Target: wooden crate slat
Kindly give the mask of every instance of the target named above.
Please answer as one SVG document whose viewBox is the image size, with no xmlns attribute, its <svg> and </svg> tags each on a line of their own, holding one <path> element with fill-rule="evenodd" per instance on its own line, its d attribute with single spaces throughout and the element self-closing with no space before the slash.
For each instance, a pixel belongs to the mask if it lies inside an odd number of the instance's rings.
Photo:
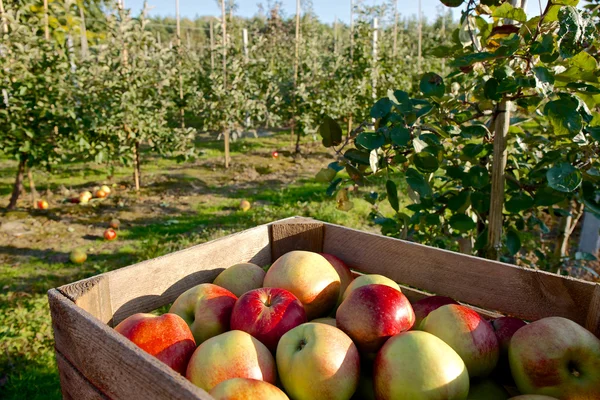
<svg viewBox="0 0 600 400">
<path fill-rule="evenodd" d="M 55 352 L 57 365 L 59 370 L 61 387 L 63 399 L 68 400 L 107 400 L 108 398 L 95 387 L 82 375 L 75 368 L 62 354 L 57 351 Z"/>
<path fill-rule="evenodd" d="M 57 290 L 51 289 L 48 294 L 53 324 L 56 350 L 93 385 L 100 391 L 112 399 L 142 400 L 159 399 L 189 399 L 212 400 L 212 397 L 161 362 L 143 351 L 128 340 L 75 304 Z"/>
<path fill-rule="evenodd" d="M 599 335 L 598 327 L 589 324 L 588 311 L 598 284 L 587 282 L 540 271 L 532 270 L 413 243 L 325 223 L 324 252 L 335 254 L 361 272 L 383 274 L 401 283 L 440 295 L 448 296 L 472 305 L 530 320 L 535 320 L 549 316 L 562 316 L 573 320 Z"/>
<path fill-rule="evenodd" d="M 113 315 L 108 282 L 108 278 L 106 274 L 101 274 L 72 284 L 61 286 L 58 290 L 77 305 L 90 313 L 104 323 L 110 323 L 112 319 Z"/>
<path fill-rule="evenodd" d="M 278 258 L 289 251 L 298 250 L 303 250 L 317 252 L 322 252 L 323 246 L 323 223 L 307 218 L 294 218 L 294 219 L 277 222 L 270 225 L 270 237 L 273 263 Z"/>
<path fill-rule="evenodd" d="M 597 284 L 593 293 L 591 301 L 590 301 L 585 325 L 590 331 L 595 332 L 598 337 L 600 337 L 600 284 Z"/>
</svg>

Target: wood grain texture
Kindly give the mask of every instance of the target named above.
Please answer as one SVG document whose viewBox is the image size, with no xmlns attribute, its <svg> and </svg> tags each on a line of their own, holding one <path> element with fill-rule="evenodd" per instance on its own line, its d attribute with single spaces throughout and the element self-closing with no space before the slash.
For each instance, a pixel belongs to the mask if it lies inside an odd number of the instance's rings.
<svg viewBox="0 0 600 400">
<path fill-rule="evenodd" d="M 592 304 L 594 291 L 597 290 L 598 284 L 587 282 L 540 271 L 518 267 L 498 262 L 465 255 L 329 224 L 324 224 L 324 244 L 323 251 L 337 256 L 361 272 L 383 274 L 400 283 L 439 295 L 448 296 L 474 306 L 528 320 L 535 320 L 549 316 L 562 316 L 573 320 L 583 326 L 587 326 L 588 312 Z M 598 336 L 600 332 L 597 327 L 591 330 Z"/>
<path fill-rule="evenodd" d="M 594 332 L 600 338 L 600 285 L 597 284 L 596 286 L 588 309 L 586 322 L 585 327 L 592 332 Z"/>
<path fill-rule="evenodd" d="M 57 366 L 59 370 L 61 388 L 63 397 L 66 400 L 105 400 L 109 399 L 95 387 L 80 373 L 75 368 L 63 355 L 55 351 Z"/>
<path fill-rule="evenodd" d="M 323 246 L 323 223 L 312 219 L 297 217 L 292 219 L 276 222 L 270 225 L 271 256 L 273 261 L 277 260 L 282 255 L 294 250 L 303 250 L 317 252 L 322 252 Z"/>
<path fill-rule="evenodd" d="M 58 290 L 77 305 L 87 311 L 92 315 L 104 323 L 109 323 L 113 315 L 107 275 L 99 275 L 78 282 L 78 283 L 61 286 Z"/>
<path fill-rule="evenodd" d="M 78 306 L 57 290 L 53 289 L 48 292 L 54 332 L 56 350 L 94 386 L 102 393 L 113 399 L 139 400 L 162 399 L 189 399 L 212 400 L 212 397 L 161 362 L 143 351 L 131 342 Z"/>
</svg>

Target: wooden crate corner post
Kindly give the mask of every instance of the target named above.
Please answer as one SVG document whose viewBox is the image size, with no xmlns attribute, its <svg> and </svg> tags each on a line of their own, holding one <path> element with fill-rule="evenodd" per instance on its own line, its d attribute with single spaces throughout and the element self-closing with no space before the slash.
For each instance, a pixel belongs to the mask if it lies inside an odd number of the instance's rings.
<svg viewBox="0 0 600 400">
<path fill-rule="evenodd" d="M 295 250 L 302 250 L 316 252 L 323 252 L 323 239 L 324 225 L 322 222 L 307 218 L 298 217 L 276 222 L 270 225 L 269 236 L 270 235 L 272 263 L 285 253 Z"/>
</svg>

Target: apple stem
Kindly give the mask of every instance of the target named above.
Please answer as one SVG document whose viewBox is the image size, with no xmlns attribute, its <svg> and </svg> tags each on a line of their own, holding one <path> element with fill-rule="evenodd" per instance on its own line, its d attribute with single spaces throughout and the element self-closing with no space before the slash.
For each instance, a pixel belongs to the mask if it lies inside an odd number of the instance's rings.
<svg viewBox="0 0 600 400">
<path fill-rule="evenodd" d="M 299 344 L 298 349 L 298 350 L 302 350 L 305 346 L 308 343 L 303 339 L 302 339 Z"/>
</svg>

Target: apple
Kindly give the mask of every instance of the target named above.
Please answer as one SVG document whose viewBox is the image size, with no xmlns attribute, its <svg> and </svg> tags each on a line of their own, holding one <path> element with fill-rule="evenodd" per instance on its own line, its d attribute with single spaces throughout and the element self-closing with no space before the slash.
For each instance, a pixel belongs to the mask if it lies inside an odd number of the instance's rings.
<svg viewBox="0 0 600 400">
<path fill-rule="evenodd" d="M 466 400 L 506 400 L 510 395 L 503 386 L 496 382 L 490 379 L 486 379 L 482 380 L 478 380 L 471 382 L 468 396 Z"/>
<path fill-rule="evenodd" d="M 239 263 L 241 264 L 236 264 L 222 271 L 212 283 L 227 289 L 239 297 L 248 291 L 262 287 L 266 272 L 260 267 L 251 263 Z"/>
<path fill-rule="evenodd" d="M 71 262 L 76 264 L 80 264 L 84 263 L 87 259 L 87 255 L 85 251 L 81 249 L 74 249 L 70 254 L 69 258 Z"/>
<path fill-rule="evenodd" d="M 311 321 L 309 322 L 316 323 L 322 323 L 335 327 L 337 327 L 336 319 L 331 317 L 321 317 L 323 318 L 318 318 Z"/>
<path fill-rule="evenodd" d="M 360 373 L 360 358 L 356 346 L 346 334 L 337 328 L 321 323 L 306 323 L 296 327 L 284 334 L 279 342 L 276 353 L 276 362 L 281 383 L 287 394 L 294 400 L 312 400 L 316 399 L 349 400 L 357 389 Z"/>
<path fill-rule="evenodd" d="M 114 329 L 127 338 L 143 350 L 162 361 L 170 367 L 181 374 L 185 374 L 188 362 L 196 349 L 196 344 L 193 336 L 188 326 L 182 318 L 175 314 L 169 313 L 159 316 L 143 313 L 137 313 L 120 322 Z"/>
<path fill-rule="evenodd" d="M 427 315 L 436 309 L 444 305 L 451 304 L 459 304 L 451 298 L 443 296 L 429 296 L 418 301 L 412 304 L 413 309 L 415 313 L 416 321 L 415 319 L 414 329 L 419 329 L 422 322 Z"/>
<path fill-rule="evenodd" d="M 274 150 L 276 151 L 274 151 L 271 153 L 273 158 L 276 159 L 280 156 L 279 155 L 278 151 Z"/>
<path fill-rule="evenodd" d="M 303 323 L 307 322 L 305 310 L 301 302 L 290 292 L 284 289 L 274 288 L 258 288 L 245 293 L 236 302 L 232 311 L 230 329 L 245 331 L 262 342 L 269 350 L 275 353 L 280 337 L 291 329 Z"/>
<path fill-rule="evenodd" d="M 117 219 L 111 219 L 111 221 L 109 223 L 109 227 L 115 229 L 119 229 L 120 225 L 120 221 Z"/>
<path fill-rule="evenodd" d="M 351 292 L 359 287 L 371 284 L 381 284 L 386 285 L 395 289 L 401 292 L 401 290 L 398 284 L 392 280 L 382 275 L 374 274 L 368 274 L 359 276 L 352 281 L 345 290 L 343 294 L 342 299 L 343 300 L 348 297 Z"/>
<path fill-rule="evenodd" d="M 465 364 L 458 354 L 447 344 L 437 337 L 429 333 L 421 331 L 408 331 L 392 337 L 383 346 L 376 356 L 374 367 L 374 383 L 377 400 L 408 399 L 439 400 L 466 400 L 469 390 L 469 376 Z"/>
<path fill-rule="evenodd" d="M 515 332 L 510 342 L 509 351 L 509 360 L 511 371 L 517 387 L 521 393 L 545 395 L 567 400 L 584 399 L 600 399 L 600 340 L 590 332 L 576 323 L 568 319 L 560 317 L 547 317 L 531 323 L 521 328 Z"/>
<path fill-rule="evenodd" d="M 235 295 L 226 289 L 210 283 L 204 283 L 196 286 L 186 291 L 179 296 L 172 305 L 169 312 L 177 314 L 183 318 L 189 326 L 198 345 L 210 338 L 218 335 L 229 330 L 230 326 L 231 313 L 237 299 Z"/>
<path fill-rule="evenodd" d="M 317 253 L 306 251 L 295 250 L 287 253 L 278 258 L 267 271 L 264 281 L 263 286 L 282 288 L 291 292 L 301 301 L 304 306 L 308 320 L 324 316 L 333 309 L 336 304 L 339 295 L 340 277 L 333 266 L 324 257 Z"/>
<path fill-rule="evenodd" d="M 39 200 L 38 202 L 37 200 L 37 205 L 38 209 L 40 209 L 45 210 L 49 208 L 49 205 L 47 201 L 45 200 Z"/>
<path fill-rule="evenodd" d="M 232 378 L 220 383 L 211 390 L 209 394 L 216 400 L 289 400 L 286 394 L 277 387 L 267 382 L 260 380 L 245 378 Z"/>
<path fill-rule="evenodd" d="M 474 310 L 462 305 L 449 304 L 440 307 L 429 314 L 421 325 L 423 330 L 440 338 L 456 351 L 464 361 L 470 377 L 484 377 L 490 374 L 497 365 L 499 357 L 499 344 L 491 324 L 485 320 Z"/>
<path fill-rule="evenodd" d="M 520 395 L 518 396 L 512 397 L 508 400 L 558 400 L 557 398 L 541 395 Z"/>
<path fill-rule="evenodd" d="M 239 205 L 240 209 L 244 212 L 248 211 L 251 207 L 251 205 L 249 201 L 247 200 L 242 200 Z"/>
<path fill-rule="evenodd" d="M 101 186 L 100 190 L 102 190 L 107 195 L 111 193 L 111 189 L 106 185 L 102 185 L 104 186 Z"/>
<path fill-rule="evenodd" d="M 86 192 L 82 192 L 79 196 L 79 202 L 80 204 L 84 204 L 88 202 L 93 198 L 92 193 L 88 191 L 84 191 Z"/>
<path fill-rule="evenodd" d="M 95 197 L 99 198 L 103 198 L 107 197 L 107 193 L 102 190 L 97 190 L 95 194 Z"/>
<path fill-rule="evenodd" d="M 523 320 L 512 317 L 500 317 L 491 321 L 492 326 L 496 334 L 500 348 L 500 352 L 499 361 L 496 370 L 496 374 L 505 382 L 511 382 L 512 378 L 508 358 L 508 354 L 510 341 L 515 332 L 526 324 Z"/>
<path fill-rule="evenodd" d="M 333 266 L 340 277 L 340 293 L 338 297 L 337 305 L 341 304 L 342 298 L 345 291 L 354 278 L 350 269 L 342 260 L 335 256 L 331 254 L 323 253 L 319 253 Z"/>
<path fill-rule="evenodd" d="M 349 336 L 356 344 L 361 353 L 376 353 L 390 337 L 410 329 L 414 324 L 415 316 L 409 301 L 400 291 L 383 284 L 371 284 L 357 288 L 350 293 L 339 307 L 336 313 L 336 325 Z"/>
<path fill-rule="evenodd" d="M 117 235 L 116 231 L 114 229 L 110 228 L 109 228 L 105 230 L 103 236 L 105 240 L 111 241 L 115 239 L 116 239 Z"/>
<path fill-rule="evenodd" d="M 221 382 L 234 378 L 246 378 L 262 380 L 275 385 L 277 375 L 275 361 L 269 350 L 258 340 L 245 332 L 237 330 L 232 330 L 210 338 L 201 344 L 192 355 L 187 368 L 186 377 L 195 385 L 207 391 L 211 390 Z"/>
</svg>

